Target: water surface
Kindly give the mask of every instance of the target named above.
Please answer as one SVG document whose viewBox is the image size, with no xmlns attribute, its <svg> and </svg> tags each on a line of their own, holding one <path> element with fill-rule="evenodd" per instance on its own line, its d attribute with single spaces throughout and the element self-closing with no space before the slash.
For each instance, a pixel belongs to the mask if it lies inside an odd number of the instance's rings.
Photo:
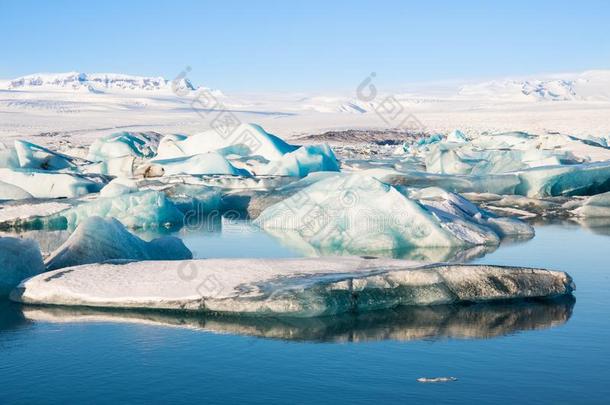
<svg viewBox="0 0 610 405">
<path fill-rule="evenodd" d="M 193 316 L 145 311 L 103 311 L 79 308 L 22 307 L 5 301 L 0 303 L 1 403 L 63 402 L 128 403 L 174 402 L 325 403 L 409 402 L 462 403 L 476 401 L 500 403 L 606 403 L 610 394 L 610 276 L 606 254 L 610 245 L 610 227 L 591 228 L 562 224 L 536 227 L 537 236 L 529 241 L 503 245 L 497 250 L 463 258 L 485 263 L 542 267 L 567 271 L 574 277 L 577 287 L 574 300 L 538 301 L 453 307 L 413 308 L 308 320 L 272 319 L 263 320 Z M 198 257 L 288 257 L 302 254 L 276 240 L 238 224 L 228 224 L 214 231 L 182 230 L 180 235 Z M 457 377 L 454 383 L 418 384 L 417 377 Z"/>
</svg>

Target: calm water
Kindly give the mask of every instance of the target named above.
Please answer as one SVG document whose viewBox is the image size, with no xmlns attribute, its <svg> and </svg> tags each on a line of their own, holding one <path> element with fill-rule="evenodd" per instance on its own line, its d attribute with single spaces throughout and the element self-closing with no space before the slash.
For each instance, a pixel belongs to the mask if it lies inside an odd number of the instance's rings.
<svg viewBox="0 0 610 405">
<path fill-rule="evenodd" d="M 506 245 L 473 261 L 480 263 L 537 266 L 568 271 L 577 282 L 576 301 L 536 302 L 482 306 L 408 309 L 334 318 L 305 320 L 214 318 L 190 317 L 149 312 L 124 312 L 28 307 L 0 301 L 0 403 L 64 402 L 127 403 L 183 402 L 316 403 L 405 403 L 410 401 L 444 403 L 486 402 L 557 403 L 608 403 L 610 396 L 610 274 L 607 257 L 610 245 L 610 228 L 589 229 L 563 225 L 537 226 L 537 237 L 527 242 Z M 287 257 L 299 254 L 267 236 L 230 225 L 219 233 L 185 232 L 180 234 L 199 257 L 241 257 L 250 256 Z M 439 384 L 420 384 L 417 377 L 455 376 L 459 381 Z"/>
</svg>

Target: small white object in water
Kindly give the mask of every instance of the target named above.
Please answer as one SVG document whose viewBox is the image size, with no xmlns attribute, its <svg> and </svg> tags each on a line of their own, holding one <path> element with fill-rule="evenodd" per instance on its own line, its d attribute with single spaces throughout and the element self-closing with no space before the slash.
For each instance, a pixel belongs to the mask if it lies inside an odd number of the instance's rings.
<svg viewBox="0 0 610 405">
<path fill-rule="evenodd" d="M 422 377 L 417 379 L 417 382 L 424 383 L 437 383 L 452 382 L 457 381 L 457 378 L 453 377 L 440 377 L 430 378 Z"/>
</svg>

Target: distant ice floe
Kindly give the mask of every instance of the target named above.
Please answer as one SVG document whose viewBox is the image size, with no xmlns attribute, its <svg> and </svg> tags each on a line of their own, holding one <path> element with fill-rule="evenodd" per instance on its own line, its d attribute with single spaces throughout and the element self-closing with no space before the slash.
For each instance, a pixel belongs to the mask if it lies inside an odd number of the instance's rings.
<svg viewBox="0 0 610 405">
<path fill-rule="evenodd" d="M 477 265 L 425 265 L 415 262 L 388 259 L 346 258 L 308 258 L 302 259 L 214 259 L 183 261 L 159 261 L 85 265 L 57 270 L 24 280 L 11 294 L 11 299 L 28 304 L 71 305 L 94 307 L 163 309 L 262 316 L 273 315 L 308 317 L 385 309 L 411 305 L 439 305 L 466 302 L 491 302 L 496 300 L 559 297 L 571 294 L 575 287 L 571 277 L 563 272 L 526 268 Z"/>
</svg>

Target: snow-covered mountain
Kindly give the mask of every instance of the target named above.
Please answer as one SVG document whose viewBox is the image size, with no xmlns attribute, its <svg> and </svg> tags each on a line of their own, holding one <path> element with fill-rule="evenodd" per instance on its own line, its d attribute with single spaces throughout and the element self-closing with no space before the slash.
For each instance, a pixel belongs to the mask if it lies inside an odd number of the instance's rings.
<svg viewBox="0 0 610 405">
<path fill-rule="evenodd" d="M 93 93 L 111 90 L 142 91 L 189 91 L 196 89 L 189 80 L 185 78 L 181 78 L 176 80 L 168 80 L 162 77 L 153 77 L 135 76 L 122 74 L 104 73 L 91 73 L 69 72 L 67 73 L 50 74 L 42 73 L 28 75 L 4 82 L 0 82 L 0 86 L 7 90 L 70 90 L 85 91 Z"/>
<path fill-rule="evenodd" d="M 606 70 L 588 71 L 583 73 L 570 75 L 557 75 L 542 79 L 504 80 L 497 80 L 461 86 L 457 94 L 470 98 L 493 100 L 528 101 L 568 101 L 572 100 L 591 101 L 610 101 L 610 71 Z"/>
</svg>

